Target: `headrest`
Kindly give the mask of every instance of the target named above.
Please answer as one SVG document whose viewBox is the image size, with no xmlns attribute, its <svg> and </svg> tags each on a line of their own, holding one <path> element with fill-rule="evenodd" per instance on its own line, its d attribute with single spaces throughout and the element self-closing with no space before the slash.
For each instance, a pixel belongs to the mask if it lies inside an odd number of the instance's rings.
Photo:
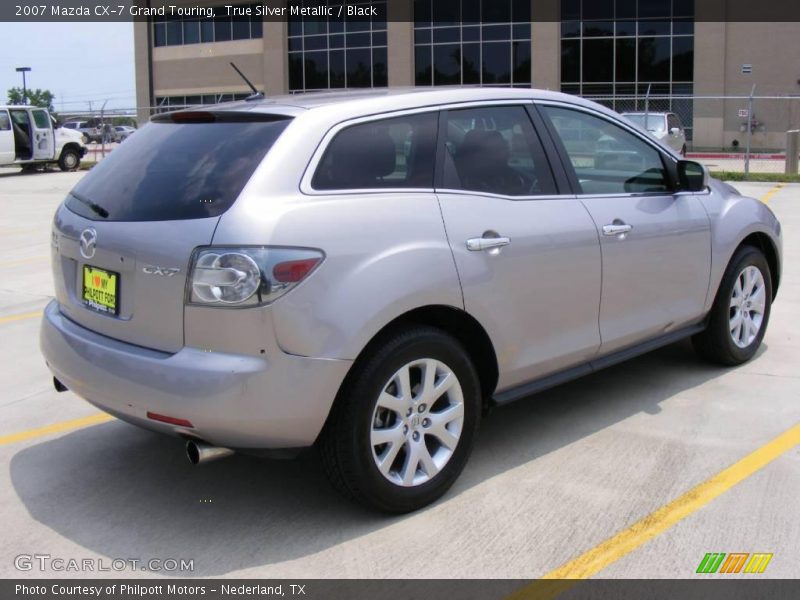
<svg viewBox="0 0 800 600">
<path fill-rule="evenodd" d="M 458 156 L 473 158 L 473 154 L 478 154 L 488 163 L 506 163 L 509 156 L 509 152 L 508 145 L 500 132 L 495 130 L 472 130 L 466 134 L 458 152 Z"/>
</svg>

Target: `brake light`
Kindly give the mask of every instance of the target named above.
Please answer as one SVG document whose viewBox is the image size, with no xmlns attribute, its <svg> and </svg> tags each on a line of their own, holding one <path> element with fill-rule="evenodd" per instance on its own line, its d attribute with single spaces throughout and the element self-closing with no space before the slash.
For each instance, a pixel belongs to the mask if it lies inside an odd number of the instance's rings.
<svg viewBox="0 0 800 600">
<path fill-rule="evenodd" d="M 276 281 L 284 283 L 297 283 L 306 277 L 314 268 L 320 262 L 321 258 L 311 258 L 284 262 L 275 265 L 273 269 L 273 277 Z"/>
<path fill-rule="evenodd" d="M 213 113 L 205 111 L 180 111 L 182 112 L 170 113 L 169 116 L 174 123 L 210 123 L 215 122 L 216 118 Z"/>
</svg>

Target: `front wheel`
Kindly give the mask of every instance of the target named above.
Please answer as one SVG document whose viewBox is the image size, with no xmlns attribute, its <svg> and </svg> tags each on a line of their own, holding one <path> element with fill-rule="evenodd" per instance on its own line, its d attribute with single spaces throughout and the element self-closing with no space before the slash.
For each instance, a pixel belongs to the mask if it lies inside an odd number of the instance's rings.
<svg viewBox="0 0 800 600">
<path fill-rule="evenodd" d="M 59 167 L 62 171 L 71 171 L 77 169 L 80 164 L 80 154 L 75 149 L 67 148 L 62 151 L 58 161 Z"/>
<path fill-rule="evenodd" d="M 481 393 L 477 374 L 466 351 L 457 340 L 435 328 L 419 326 L 389 336 L 358 365 L 341 391 L 320 439 L 319 449 L 326 472 L 333 485 L 345 495 L 365 505 L 385 512 L 402 513 L 416 510 L 438 499 L 455 481 L 467 461 L 479 423 L 481 410 Z"/>
<path fill-rule="evenodd" d="M 734 366 L 750 360 L 759 348 L 764 337 L 770 316 L 772 295 L 772 282 L 768 263 L 762 252 L 752 246 L 742 246 L 734 255 L 724 275 L 709 317 L 708 329 L 693 337 L 694 347 L 701 356 L 715 363 L 727 366 Z"/>
</svg>

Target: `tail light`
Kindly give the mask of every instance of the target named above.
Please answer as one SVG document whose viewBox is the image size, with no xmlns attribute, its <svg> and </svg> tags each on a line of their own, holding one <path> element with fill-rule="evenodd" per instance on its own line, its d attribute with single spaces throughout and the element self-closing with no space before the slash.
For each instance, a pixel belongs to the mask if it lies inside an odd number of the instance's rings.
<svg viewBox="0 0 800 600">
<path fill-rule="evenodd" d="M 324 259 L 324 252 L 315 249 L 276 247 L 209 247 L 196 250 L 193 257 L 187 288 L 187 304 L 246 307 L 268 304 L 285 294 L 311 274 Z"/>
</svg>

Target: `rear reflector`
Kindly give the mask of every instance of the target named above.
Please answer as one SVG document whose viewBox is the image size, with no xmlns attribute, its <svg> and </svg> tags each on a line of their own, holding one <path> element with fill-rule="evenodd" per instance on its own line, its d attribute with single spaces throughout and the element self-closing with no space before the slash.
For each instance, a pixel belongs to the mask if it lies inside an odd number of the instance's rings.
<svg viewBox="0 0 800 600">
<path fill-rule="evenodd" d="M 311 258 L 307 259 L 296 260 L 283 262 L 275 265 L 273 269 L 273 276 L 276 281 L 283 283 L 295 283 L 300 281 L 305 278 L 316 265 L 320 262 L 321 258 Z"/>
<path fill-rule="evenodd" d="M 162 422 L 169 424 L 191 428 L 194 427 L 190 421 L 173 417 L 162 415 L 147 411 L 147 418 L 157 421 Z"/>
</svg>

